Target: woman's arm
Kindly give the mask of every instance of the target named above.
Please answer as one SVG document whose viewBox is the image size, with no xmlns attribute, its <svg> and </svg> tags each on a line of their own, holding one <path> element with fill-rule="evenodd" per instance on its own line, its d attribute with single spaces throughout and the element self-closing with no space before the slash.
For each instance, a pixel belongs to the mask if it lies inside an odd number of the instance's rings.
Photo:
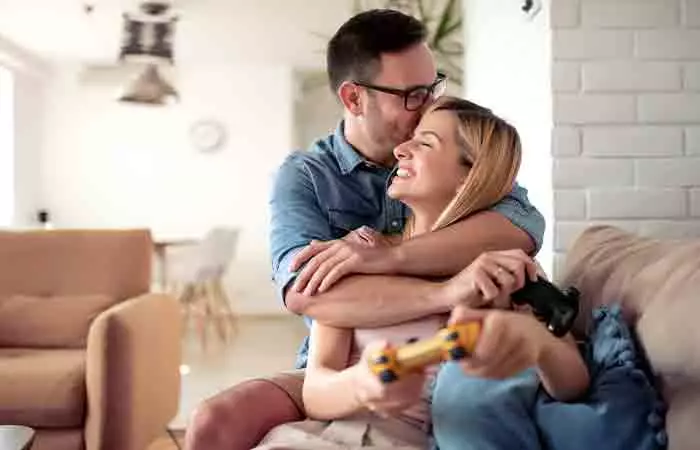
<svg viewBox="0 0 700 450">
<path fill-rule="evenodd" d="M 486 378 L 501 379 L 510 377 L 528 368 L 536 367 L 544 387 L 551 396 L 560 401 L 571 401 L 584 393 L 589 386 L 589 376 L 587 368 L 571 337 L 559 338 L 553 335 L 530 313 L 521 311 L 485 310 L 476 310 L 463 306 L 458 306 L 452 313 L 449 323 L 466 323 L 476 320 L 481 322 L 482 328 L 472 357 L 462 361 L 462 367 L 468 375 Z"/>
<path fill-rule="evenodd" d="M 553 336 L 548 344 L 543 345 L 539 355 L 537 366 L 539 375 L 545 389 L 552 397 L 560 401 L 571 401 L 581 396 L 588 388 L 590 381 L 589 372 L 571 334 L 559 340 Z"/>
<path fill-rule="evenodd" d="M 303 389 L 303 398 L 307 416 L 312 419 L 329 420 L 348 416 L 362 408 L 356 394 L 353 378 L 352 367 L 348 368 L 352 347 L 353 329 L 331 327 L 314 322 L 311 329 L 310 350 Z"/>
</svg>

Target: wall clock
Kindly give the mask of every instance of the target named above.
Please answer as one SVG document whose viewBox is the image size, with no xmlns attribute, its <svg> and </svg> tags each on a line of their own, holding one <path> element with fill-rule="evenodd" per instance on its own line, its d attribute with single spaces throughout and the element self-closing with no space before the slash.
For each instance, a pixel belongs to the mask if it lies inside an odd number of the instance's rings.
<svg viewBox="0 0 700 450">
<path fill-rule="evenodd" d="M 216 120 L 201 120 L 194 123 L 189 130 L 189 135 L 192 145 L 198 150 L 202 152 L 212 152 L 220 150 L 223 146 L 226 140 L 226 130 L 224 125 L 220 122 Z"/>
</svg>

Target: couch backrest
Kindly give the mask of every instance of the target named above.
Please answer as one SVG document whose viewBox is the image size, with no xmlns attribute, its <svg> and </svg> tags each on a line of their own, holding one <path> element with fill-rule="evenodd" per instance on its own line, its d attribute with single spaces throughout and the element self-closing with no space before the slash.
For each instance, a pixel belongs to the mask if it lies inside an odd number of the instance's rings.
<svg viewBox="0 0 700 450">
<path fill-rule="evenodd" d="M 149 291 L 151 276 L 152 242 L 149 230 L 57 230 L 53 231 L 18 231 L 0 232 L 0 298 L 18 294 L 34 296 L 65 296 L 91 294 L 102 294 L 112 298 L 121 300 L 139 295 Z"/>
<path fill-rule="evenodd" d="M 590 317 L 590 309 L 600 304 L 621 303 L 626 316 L 635 327 L 642 346 L 654 370 L 660 377 L 664 395 L 669 404 L 666 421 L 669 438 L 669 449 L 697 449 L 697 425 L 700 421 L 700 304 L 700 239 L 668 240 L 638 236 L 616 228 L 603 226 L 589 228 L 576 241 L 567 255 L 565 274 L 560 283 L 578 287 L 582 295 L 581 318 Z"/>
</svg>

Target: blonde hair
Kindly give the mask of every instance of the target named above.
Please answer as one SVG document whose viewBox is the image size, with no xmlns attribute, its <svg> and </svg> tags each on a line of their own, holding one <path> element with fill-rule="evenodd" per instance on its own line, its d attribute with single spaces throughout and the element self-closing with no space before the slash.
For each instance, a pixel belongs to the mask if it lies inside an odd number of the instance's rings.
<svg viewBox="0 0 700 450">
<path fill-rule="evenodd" d="M 471 165 L 468 175 L 456 194 L 433 225 L 431 231 L 443 228 L 496 204 L 512 190 L 521 160 L 521 145 L 519 136 L 515 128 L 486 108 L 462 99 L 451 97 L 442 97 L 430 111 L 451 111 L 457 116 L 459 123 L 457 131 L 457 141 L 461 148 L 461 159 L 464 164 Z M 412 219 L 410 219 L 406 231 L 409 236 L 413 230 Z"/>
</svg>

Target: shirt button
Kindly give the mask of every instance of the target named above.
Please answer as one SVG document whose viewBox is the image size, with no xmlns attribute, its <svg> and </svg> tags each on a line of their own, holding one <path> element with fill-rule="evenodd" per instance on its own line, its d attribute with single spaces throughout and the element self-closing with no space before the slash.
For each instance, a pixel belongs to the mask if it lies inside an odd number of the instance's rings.
<svg viewBox="0 0 700 450">
<path fill-rule="evenodd" d="M 397 220 L 394 220 L 391 222 L 391 226 L 395 228 L 399 226 L 399 222 Z"/>
</svg>

